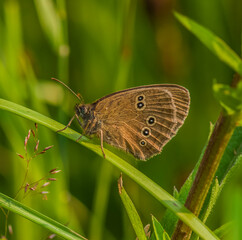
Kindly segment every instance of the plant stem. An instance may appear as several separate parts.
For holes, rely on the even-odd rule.
[[[198,217],[212,182],[222,157],[230,139],[241,117],[241,113],[237,113],[233,115],[227,115],[223,110],[216,123],[209,141],[199,168],[195,179],[192,186],[185,204],[186,207]],[[175,230],[172,237],[173,240],[186,240],[190,239],[192,231],[189,227],[180,220],[179,220]],[[236,75],[231,86],[235,87],[237,85],[239,77],[240,76]]]

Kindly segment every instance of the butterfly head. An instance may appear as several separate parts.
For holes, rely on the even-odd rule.
[[[91,105],[87,104],[76,104],[75,109],[77,115],[81,117],[84,121],[87,120],[91,120],[93,116],[93,113],[91,109]]]

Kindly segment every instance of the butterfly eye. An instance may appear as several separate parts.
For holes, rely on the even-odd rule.
[[[145,140],[141,140],[140,143],[141,146],[145,146],[147,144]]]
[[[150,129],[148,128],[143,128],[141,132],[143,136],[148,137],[150,134]]]
[[[81,106],[80,109],[80,113],[83,115],[87,113],[87,108],[85,106]]]
[[[149,116],[147,119],[147,123],[149,126],[153,126],[156,122],[156,118],[152,116]]]

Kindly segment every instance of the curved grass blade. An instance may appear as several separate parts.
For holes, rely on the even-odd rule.
[[[75,240],[86,239],[72,230],[56,221],[44,215],[37,211],[32,209],[13,199],[1,193],[0,194],[0,206],[18,214],[33,222],[37,224],[66,239]]]
[[[208,48],[222,61],[226,63],[228,65],[236,72],[241,76],[242,76],[242,62],[239,56],[221,39],[209,30],[192,20],[179,13],[175,12],[174,13],[175,16],[179,21],[181,23],[191,32]]]
[[[164,206],[172,211],[185,223],[196,233],[202,238],[209,240],[213,240],[218,239],[217,237],[206,225],[187,209],[177,200],[168,193],[157,184],[150,179],[127,162],[115,154],[111,151],[105,148],[106,160],[110,161],[114,165],[131,178],[164,205]],[[3,109],[43,125],[54,131],[61,129],[65,126],[61,124],[56,121],[49,118],[39,113],[9,101],[0,98],[0,109]],[[100,146],[87,138],[83,137],[78,143],[83,145],[95,152],[99,155],[103,156]],[[64,131],[59,133],[74,141],[81,135],[73,130],[69,128]]]

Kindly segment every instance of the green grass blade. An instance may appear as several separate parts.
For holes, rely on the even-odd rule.
[[[152,216],[152,220],[154,232],[156,240],[170,240],[170,239],[169,235],[165,232],[163,227],[162,226],[154,216]]]
[[[215,234],[221,238],[225,239],[225,236],[228,236],[231,232],[233,223],[231,222],[229,222],[221,226],[213,232],[217,233]]]
[[[91,217],[91,221],[90,226],[89,235],[88,235],[90,239],[101,240],[102,238],[103,233],[106,214],[109,202],[110,191],[110,187],[113,174],[113,167],[109,162],[105,161],[104,160],[101,164],[96,183],[96,187],[94,195],[93,212]]]
[[[40,24],[41,24],[44,31],[50,42],[55,50],[58,51],[58,47],[62,38],[61,37],[61,22],[59,16],[58,16],[53,3],[52,1],[35,0],[34,2],[36,6],[36,8],[39,18]]]
[[[225,184],[231,176],[237,167],[241,164],[242,156],[242,128],[238,126],[235,130],[224,153],[219,166],[215,175],[216,176],[208,194],[205,202],[201,212],[199,216],[204,222],[206,221],[214,206]]]
[[[28,219],[33,222],[37,223],[37,224],[66,239],[72,239],[70,240],[79,239],[86,239],[72,230],[67,227],[48,217],[42,214],[37,211],[32,209],[13,199],[1,193],[0,194],[0,206],[18,214]]]
[[[190,31],[208,48],[222,61],[224,62],[231,67],[234,71],[238,73],[242,76],[242,62],[240,58],[223,40],[218,37],[213,33],[204,27],[192,20],[179,13],[175,12],[175,17]]]
[[[122,183],[122,175],[119,180],[119,193],[124,206],[129,217],[131,223],[138,239],[141,240],[147,240],[143,225],[136,209],[132,201],[123,187],[121,181]]]
[[[191,188],[192,184],[194,180],[201,161],[205,150],[206,146],[205,146],[200,156],[198,161],[195,166],[193,170],[181,188],[178,194],[175,192],[176,195],[174,195],[178,201],[179,200],[182,203],[184,204]],[[168,209],[165,213],[161,221],[161,223],[165,230],[171,235],[173,232],[176,226],[178,219],[176,215]],[[210,135],[212,131],[212,127],[210,130]]]
[[[194,215],[187,209],[177,200],[169,194],[157,184],[150,179],[135,168],[108,149],[104,149],[106,155],[106,159],[135,181],[159,201],[166,207],[172,211],[185,223],[195,232],[200,236],[205,239],[209,240],[213,240],[218,239],[215,234]],[[0,98],[0,108],[14,113],[38,123],[43,125],[54,131],[56,131],[63,128],[63,125],[43,115],[34,111],[19,105]],[[100,146],[96,144],[92,141],[84,137],[77,143],[79,143],[85,146],[98,154],[102,157],[102,152]],[[64,131],[59,133],[74,141],[81,135],[73,130],[69,128]]]

